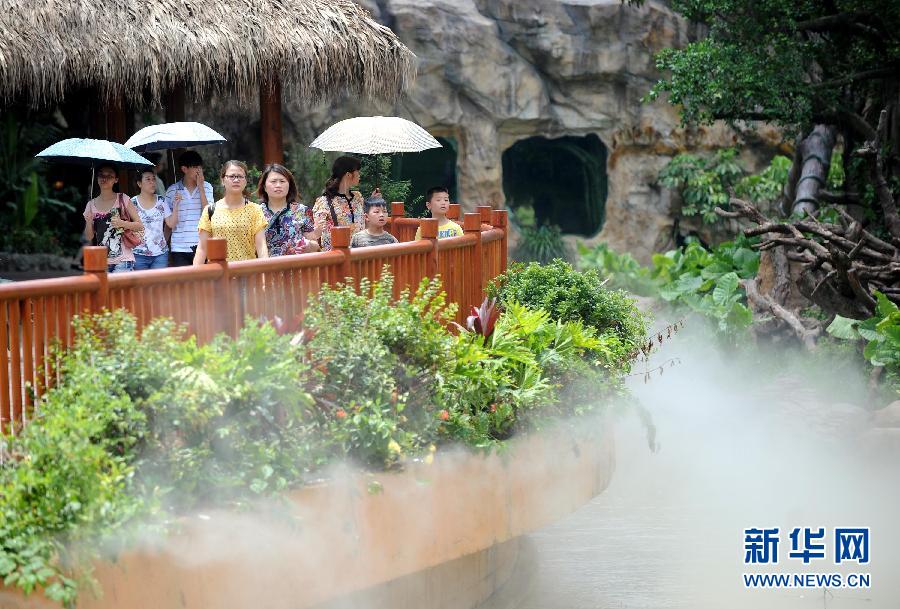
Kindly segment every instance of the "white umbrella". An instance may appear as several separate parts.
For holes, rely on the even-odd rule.
[[[442,147],[440,143],[425,130],[411,121],[397,117],[375,116],[371,117],[359,117],[343,120],[330,127],[316,138],[309,147],[329,151],[350,152],[362,154],[376,154],[400,152],[417,152],[429,149]]]
[[[125,146],[139,152],[144,152],[218,143],[222,143],[227,140],[219,133],[201,123],[195,122],[175,122],[144,127],[133,135],[125,142]]]
[[[125,142],[125,146],[139,152],[144,152],[220,143],[227,141],[221,134],[199,122],[174,122],[148,126],[143,128],[134,134]],[[176,177],[174,163],[174,154],[172,152],[170,165],[174,181]]]

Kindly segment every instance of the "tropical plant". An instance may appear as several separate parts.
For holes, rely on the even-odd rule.
[[[828,334],[844,340],[862,340],[866,342],[863,354],[871,365],[885,368],[888,381],[896,394],[900,394],[900,308],[878,291],[875,295],[877,300],[876,315],[862,321],[836,316],[827,329]]]
[[[87,564],[108,537],[127,540],[138,523],[150,522],[162,532],[178,513],[204,505],[240,506],[304,483],[310,474],[331,460],[346,458],[374,467],[394,467],[418,452],[431,452],[436,442],[457,441],[480,447],[494,446],[514,432],[549,415],[576,414],[598,404],[600,391],[616,387],[630,328],[643,334],[642,320],[624,296],[600,293],[595,282],[577,279],[570,268],[560,272],[582,299],[599,297],[602,316],[589,315],[587,304],[549,302],[571,319],[555,319],[553,313],[508,300],[501,314],[487,301],[473,315],[471,330],[450,333],[451,311],[437,281],[425,280],[412,295],[406,290],[395,300],[391,275],[376,283],[327,288],[309,305],[301,333],[291,336],[287,323],[269,324],[250,319],[235,339],[222,335],[203,346],[169,320],[156,320],[139,331],[134,317],[124,311],[108,312],[74,321],[75,341],[68,351],[58,353],[61,382],[42,397],[29,425],[14,436],[0,436],[0,578],[27,593],[40,588],[48,596],[71,607],[82,583],[91,581]],[[590,379],[591,394],[577,394],[570,390],[582,379]],[[617,312],[630,317],[621,327],[605,316]]]
[[[614,370],[626,369],[645,338],[647,323],[645,318],[638,310],[633,301],[624,291],[605,289],[602,279],[596,271],[591,270],[580,272],[564,261],[556,260],[547,265],[532,263],[525,265],[520,263],[511,265],[507,272],[496,278],[488,288],[489,295],[497,299],[505,308],[514,302],[535,310],[545,310],[553,321],[572,322],[577,321],[592,329],[598,338],[611,340],[615,353],[606,363]]]
[[[16,112],[6,112],[0,120],[0,208],[4,209],[0,217],[0,250],[28,253],[40,252],[61,253],[71,235],[58,233],[65,224],[66,214],[74,211],[76,207],[70,202],[78,196],[70,187],[54,193],[51,189],[46,178],[46,164],[33,155],[58,137],[61,131],[52,125],[21,120]]]
[[[520,238],[515,248],[511,254],[512,259],[522,262],[534,262],[545,264],[557,259],[568,261],[571,257],[570,251],[564,240],[560,227],[553,225],[540,225],[535,227],[525,226],[520,227]]]
[[[660,298],[677,305],[684,305],[698,313],[716,320],[718,330],[725,334],[745,329],[753,322],[752,313],[747,307],[740,281],[755,277],[759,267],[759,253],[751,249],[751,242],[741,235],[732,242],[725,242],[709,251],[696,241],[690,241],[685,247],[653,256],[653,276],[659,286]]]
[[[578,249],[580,256],[578,266],[580,270],[595,270],[611,289],[622,289],[643,296],[657,295],[657,286],[652,277],[651,269],[642,265],[628,253],[619,253],[613,250],[605,243],[600,243],[591,248],[579,243]]]
[[[768,167],[759,173],[747,175],[737,162],[737,148],[718,149],[713,157],[705,159],[693,154],[682,153],[673,158],[659,173],[660,182],[666,187],[680,190],[683,202],[681,213],[686,216],[700,215],[705,223],[715,223],[719,218],[715,212],[715,208],[729,209],[731,193],[744,197],[756,203],[775,201],[782,193],[792,161],[785,156],[775,156]]]
[[[338,153],[329,153],[308,148],[299,144],[295,145],[285,152],[285,165],[292,173],[295,179],[301,201],[310,206],[323,192],[325,185],[331,174],[331,166]]]
[[[435,424],[434,384],[446,362],[452,339],[446,327],[453,315],[437,280],[424,280],[412,295],[406,289],[396,301],[393,296],[393,277],[385,271],[381,280],[373,285],[363,279],[358,291],[350,284],[335,288],[325,287],[310,305],[303,326],[313,334],[308,343],[310,361],[315,367],[310,390],[317,404],[320,423],[335,432],[343,443],[343,452],[367,464],[391,465],[416,446],[432,440]]]
[[[407,202],[411,189],[411,182],[407,180],[398,180],[391,177],[392,156],[387,154],[364,155],[361,160],[361,178],[359,188],[366,198],[378,187],[381,192],[382,198],[389,203],[395,201]]]
[[[811,220],[804,218],[790,221],[796,231],[786,235],[778,218],[772,219],[751,206],[731,205],[735,215],[772,230],[764,231],[766,246],[790,249],[793,256],[803,258],[798,286],[800,292],[827,312],[862,318],[873,315],[876,302],[872,294],[879,290],[897,303],[893,294],[885,291],[893,278],[883,274],[883,256],[897,257],[900,237],[900,215],[897,204],[900,182],[896,177],[900,132],[892,127],[897,107],[896,89],[900,83],[900,46],[894,42],[900,25],[900,5],[894,0],[837,0],[833,2],[770,0],[673,0],[671,9],[702,27],[698,38],[680,48],[663,49],[656,57],[657,66],[664,75],[647,96],[652,100],[664,95],[679,109],[683,124],[692,126],[722,120],[733,124],[764,120],[796,136],[794,159],[785,188],[785,210],[805,214],[830,203],[863,205],[869,215],[864,229],[853,216],[843,216],[813,239],[807,239]],[[874,257],[865,245],[876,239],[884,244]],[[834,159],[843,164],[840,173],[829,168]],[[845,154],[835,158],[834,151],[840,144]],[[628,0],[628,4],[641,5],[644,0]],[[829,182],[841,188],[829,192]]]

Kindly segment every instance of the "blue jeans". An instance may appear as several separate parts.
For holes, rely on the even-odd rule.
[[[167,268],[168,264],[168,252],[153,256],[139,254],[135,254],[135,259],[134,270],[141,270]]]
[[[117,263],[108,265],[108,273],[115,273],[133,271],[134,269],[134,261],[123,261]]]

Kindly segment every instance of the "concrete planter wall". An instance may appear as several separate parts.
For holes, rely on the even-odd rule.
[[[615,466],[611,426],[585,420],[590,432],[561,428],[515,439],[502,454],[481,455],[461,450],[439,451],[432,464],[416,463],[400,473],[337,472],[330,482],[306,487],[290,494],[285,507],[260,513],[211,512],[186,519],[182,530],[153,545],[126,552],[114,562],[99,562],[95,573],[104,593],[100,599],[85,591],[78,603],[79,609],[298,609],[335,601],[357,592],[417,574],[424,579],[411,587],[428,587],[428,578],[447,578],[440,566],[456,561],[455,578],[476,577],[482,581],[468,606],[475,606],[490,591],[486,575],[503,572],[503,556],[515,559],[514,544],[489,556],[477,554],[549,524],[576,509],[607,488]],[[0,592],[0,605],[5,609],[46,608],[54,605],[35,597],[25,600],[11,592]],[[466,594],[464,585],[446,586],[430,588],[449,599]],[[420,600],[392,599],[394,608],[424,609]],[[458,559],[474,555],[475,564],[460,563]],[[442,600],[432,606],[452,606]]]

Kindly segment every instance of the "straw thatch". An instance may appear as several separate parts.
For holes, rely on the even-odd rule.
[[[313,102],[348,94],[371,99],[394,100],[411,85],[415,74],[415,57],[388,28],[375,22],[368,13],[350,0],[4,0],[0,12],[0,97],[5,102],[25,99],[35,105],[55,102],[77,87],[95,87],[106,99],[124,98],[138,106],[159,102],[167,91],[182,86],[191,98],[204,100],[216,95],[243,103],[257,102],[260,88],[270,86],[273,74],[281,78],[284,97]]]

